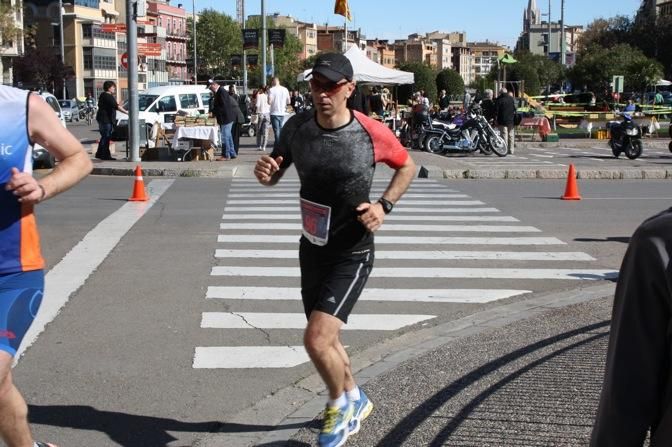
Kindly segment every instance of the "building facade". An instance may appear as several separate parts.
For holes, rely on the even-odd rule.
[[[168,84],[184,84],[190,82],[190,77],[187,65],[187,41],[189,37],[187,30],[186,12],[181,3],[176,6],[171,5],[169,0],[147,0],[147,13],[149,21],[157,29],[153,29],[149,38],[155,41],[149,43],[161,43],[165,51],[165,66],[168,76]],[[152,58],[148,63],[154,70],[162,68],[161,59]],[[152,84],[163,85],[160,81],[153,81]],[[162,28],[166,32],[160,32],[158,28]]]
[[[318,40],[317,36],[318,32],[317,25],[314,23],[301,22],[290,16],[283,16],[276,13],[271,17],[276,27],[285,28],[287,32],[295,36],[302,43],[302,51],[298,55],[301,60],[304,60],[317,54],[318,50]],[[251,18],[256,16],[250,16]]]
[[[452,50],[452,68],[460,74],[465,84],[469,84],[475,79],[473,74],[472,63],[473,57],[470,48],[465,44],[453,43],[451,48]]]
[[[478,78],[487,76],[492,70],[494,68],[498,66],[498,59],[505,54],[507,49],[504,46],[487,41],[485,42],[476,42],[468,43],[467,47],[470,49],[472,56],[472,77],[474,80]]]
[[[395,68],[395,52],[394,45],[392,45],[386,40],[372,39],[374,40],[367,40],[367,57],[376,62],[386,67],[391,68]]]
[[[437,65],[437,47],[436,43],[418,34],[410,34],[407,39],[395,41],[395,59],[397,64],[416,62],[417,63],[423,63],[435,68]]]
[[[6,0],[2,3],[9,7],[9,14],[6,18],[10,27],[15,28],[16,32],[13,36],[6,36],[5,40],[0,33],[0,84],[13,85],[13,59],[23,55],[24,50],[23,33],[23,12],[21,0]]]
[[[64,3],[63,20],[63,43],[65,64],[71,74],[65,81],[66,93],[67,98],[84,97],[90,94],[96,97],[101,93],[104,81],[111,80],[118,83],[118,68],[117,37],[115,33],[103,32],[100,26],[106,23],[116,23],[120,13],[115,9],[114,0],[72,0],[68,3]],[[24,27],[35,25],[37,32],[35,39],[38,47],[51,49],[55,55],[60,55],[59,1],[50,0],[29,0],[24,3]],[[58,97],[62,96],[61,90],[54,92]]]
[[[337,51],[343,53],[353,45],[364,51],[366,47],[366,39],[359,29],[355,30],[347,29],[347,41],[344,27],[340,27],[324,25],[325,26],[317,26],[317,46],[318,52],[330,52]]]

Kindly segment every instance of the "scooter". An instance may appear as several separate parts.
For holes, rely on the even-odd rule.
[[[611,135],[609,142],[613,154],[617,159],[623,151],[627,157],[632,160],[641,156],[643,150],[641,141],[642,135],[642,131],[640,126],[633,122],[632,117],[629,113],[623,113],[623,122],[610,122],[609,127]]]

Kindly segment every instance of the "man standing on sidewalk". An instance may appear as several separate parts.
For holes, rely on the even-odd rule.
[[[275,77],[272,82],[273,86],[268,93],[268,98],[270,106],[270,118],[275,142],[279,141],[282,127],[286,114],[286,109],[290,102],[290,95],[288,89],[281,85],[279,78]]]
[[[40,97],[23,90],[0,85],[0,437],[8,446],[47,447],[52,445],[34,442],[27,422],[27,404],[12,381],[12,363],[23,338],[33,322],[42,301],[44,285],[44,261],[41,255],[34,206],[66,190],[77,183],[91,171],[92,167],[89,157],[77,139],[63,127],[50,106]],[[32,148],[34,143],[39,143],[60,161],[52,172],[38,180],[32,176]]]
[[[207,84],[207,88],[213,93],[214,97],[212,103],[212,114],[216,117],[218,125],[220,126],[220,142],[222,149],[221,156],[216,159],[219,161],[236,158],[236,154],[232,134],[232,127],[236,118],[232,103],[232,99],[226,89],[215,81],[210,79]]]
[[[116,120],[116,111],[118,110],[128,115],[128,111],[123,108],[116,100],[116,84],[112,81],[105,81],[103,85],[103,91],[100,96],[98,102],[98,111],[96,117],[98,123],[101,136],[98,147],[94,156],[101,160],[114,160],[110,151],[110,143]]]
[[[514,121],[516,109],[514,98],[509,95],[506,88],[500,88],[499,95],[495,102],[495,117],[502,137],[507,143],[508,151],[509,155],[514,153],[514,137]]]
[[[310,83],[315,109],[294,116],[287,122],[271,156],[263,155],[256,163],[255,174],[260,183],[274,186],[291,164],[295,163],[301,183],[300,200],[303,228],[299,251],[303,305],[308,321],[304,336],[304,347],[328,388],[329,396],[319,440],[321,446],[331,447],[343,445],[349,435],[357,432],[363,419],[371,412],[373,405],[355,383],[348,356],[340,340],[340,331],[363,289],[373,266],[374,252],[374,233],[382,224],[384,219],[409,186],[415,174],[415,164],[388,127],[364,115],[347,108],[347,100],[355,90],[352,65],[344,55],[328,52],[318,57],[311,73]],[[368,200],[376,162],[384,162],[396,171],[382,197],[373,203]]]

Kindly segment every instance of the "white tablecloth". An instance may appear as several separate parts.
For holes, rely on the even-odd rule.
[[[215,146],[219,146],[219,128],[216,126],[202,126],[186,127],[182,126],[176,128],[172,143],[173,147],[177,147],[179,139],[185,138],[203,140],[210,140]]]

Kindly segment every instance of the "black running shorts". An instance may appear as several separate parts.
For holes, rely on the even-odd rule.
[[[363,289],[372,270],[374,258],[374,248],[372,243],[363,248],[359,247],[350,251],[341,251],[337,252],[316,246],[304,238],[301,238],[299,259],[300,257],[302,297],[304,310],[308,319],[313,310],[317,310],[335,316],[345,323]]]

